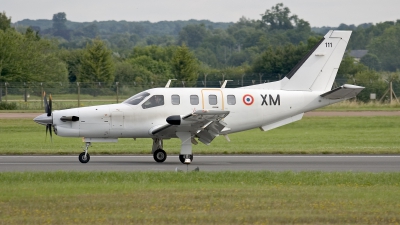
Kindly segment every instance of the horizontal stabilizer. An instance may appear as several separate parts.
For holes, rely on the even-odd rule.
[[[337,88],[327,92],[320,96],[328,99],[347,99],[355,97],[356,95],[364,89],[364,87],[353,85],[347,84],[345,84]]]

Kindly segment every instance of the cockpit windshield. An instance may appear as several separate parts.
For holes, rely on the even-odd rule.
[[[143,92],[139,93],[124,101],[123,103],[125,103],[133,105],[137,105],[141,102],[142,102],[143,99],[150,95],[148,92]]]

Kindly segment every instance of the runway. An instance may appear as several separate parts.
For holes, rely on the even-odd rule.
[[[89,163],[83,164],[78,161],[78,156],[0,156],[0,172],[13,171],[175,171],[177,168],[181,170],[192,170],[199,167],[200,171],[307,171],[343,171],[366,172],[400,172],[400,155],[350,155],[346,156],[340,155],[226,155],[213,156],[211,155],[195,155],[192,163],[187,167],[179,162],[177,155],[169,155],[167,159],[164,163],[156,163],[151,155],[127,156],[92,156]]]

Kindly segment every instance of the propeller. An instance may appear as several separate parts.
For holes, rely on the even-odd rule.
[[[34,118],[34,121],[39,124],[47,126],[46,127],[46,140],[47,138],[47,134],[49,131],[51,141],[52,143],[52,129],[51,129],[53,125],[52,105],[52,98],[50,94],[49,99],[48,101],[47,98],[45,91],[43,94],[43,99],[45,111],[45,113]]]

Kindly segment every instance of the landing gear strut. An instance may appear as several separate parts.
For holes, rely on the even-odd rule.
[[[181,140],[181,149],[180,153],[179,158],[180,161],[185,164],[189,164],[191,163],[193,159],[192,148],[192,136],[190,132],[176,132],[177,137]]]
[[[82,152],[79,156],[79,160],[81,163],[85,163],[89,162],[90,158],[90,156],[88,152],[88,149],[91,144],[90,142],[86,142],[86,146],[84,150],[84,152]]]

